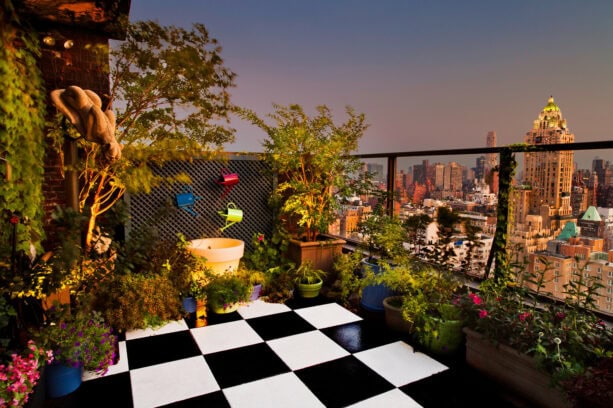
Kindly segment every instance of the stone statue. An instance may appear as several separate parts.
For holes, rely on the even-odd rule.
[[[51,98],[52,102],[70,121],[85,140],[102,145],[103,158],[110,164],[120,159],[122,146],[117,141],[115,137],[116,122],[114,113],[109,109],[103,112],[101,109],[102,103],[100,98],[97,94],[90,90],[84,90],[77,86],[70,86],[65,89],[58,89],[51,92]]]

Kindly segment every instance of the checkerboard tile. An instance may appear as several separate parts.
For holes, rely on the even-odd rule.
[[[467,375],[413,349],[404,336],[387,330],[381,319],[364,319],[336,304],[317,298],[305,301],[293,300],[284,304],[269,304],[260,300],[244,305],[236,312],[225,315],[208,315],[206,327],[195,328],[193,316],[158,328],[128,332],[119,344],[120,361],[103,377],[88,372],[84,376],[84,382],[78,390],[65,397],[47,400],[44,407],[199,407],[203,406],[243,408],[260,407],[369,407],[508,406],[491,390],[478,400],[463,392],[473,374]],[[454,393],[441,393],[436,390],[450,386]],[[484,387],[483,378],[479,378],[478,386]]]

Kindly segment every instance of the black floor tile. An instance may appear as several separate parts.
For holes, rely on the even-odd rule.
[[[44,408],[62,408],[85,407],[92,408],[105,407],[132,408],[132,393],[129,372],[117,374],[106,376],[99,379],[83,382],[75,392],[60,398],[45,400]]]
[[[294,312],[290,311],[246,320],[249,325],[266,341],[274,339],[288,336],[315,330],[315,327]]]
[[[294,310],[306,307],[316,306],[324,304],[333,303],[333,300],[327,298],[320,295],[314,298],[303,298],[298,296],[290,299],[285,302],[287,306]]]
[[[494,407],[499,408],[512,408],[513,405],[501,397],[498,387],[489,380],[468,367],[457,367],[401,387],[399,389],[408,395],[421,405],[425,407],[484,408]]]
[[[286,364],[277,356],[267,344],[263,343],[258,344],[235,349],[205,355],[204,357],[212,372],[217,382],[222,389],[240,384],[257,380],[290,371]]]
[[[348,351],[354,353],[394,342],[400,340],[406,340],[406,336],[388,330],[385,326],[378,323],[363,320],[357,322],[321,329],[321,332],[325,334]]]
[[[220,408],[230,408],[230,406],[222,391],[217,391],[212,393],[211,393],[165,405],[162,407],[185,408],[199,408],[203,407]]]
[[[206,318],[207,322],[207,325],[219,324],[239,320],[243,320],[239,313],[235,311],[230,313],[220,314],[213,313],[209,311]]]
[[[343,358],[298,370],[294,372],[323,403],[327,407],[342,407],[371,397],[390,390],[395,387],[353,356]]]
[[[131,340],[126,342],[127,352],[130,370],[185,358],[202,355],[190,332],[186,330],[183,331]]]

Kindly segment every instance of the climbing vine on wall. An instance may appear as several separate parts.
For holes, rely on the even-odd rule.
[[[44,140],[44,87],[40,71],[37,65],[38,47],[38,39],[34,31],[24,26],[20,21],[10,0],[0,0],[0,35],[2,43],[0,50],[0,76],[2,83],[0,90],[0,159],[0,247],[0,267],[4,267],[8,260],[7,254],[11,252],[13,228],[16,228],[17,250],[29,250],[30,242],[38,246],[43,236],[42,224],[43,202],[42,186],[43,176]]]

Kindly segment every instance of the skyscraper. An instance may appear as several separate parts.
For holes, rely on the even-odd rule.
[[[496,167],[497,163],[497,154],[493,153],[489,153],[486,157],[486,168],[489,172]],[[490,148],[491,147],[496,147],[496,131],[488,131],[486,138],[486,147]]]
[[[524,184],[531,186],[531,191],[529,205],[529,213],[543,215],[543,222],[547,227],[560,228],[560,223],[553,221],[570,216],[572,212],[570,197],[572,182],[574,151],[553,151],[551,152],[535,152],[525,153],[524,166]],[[526,133],[524,141],[528,144],[538,145],[568,143],[574,142],[574,136],[568,129],[560,109],[554,102],[554,98],[550,97],[547,104],[534,122],[532,129]]]

